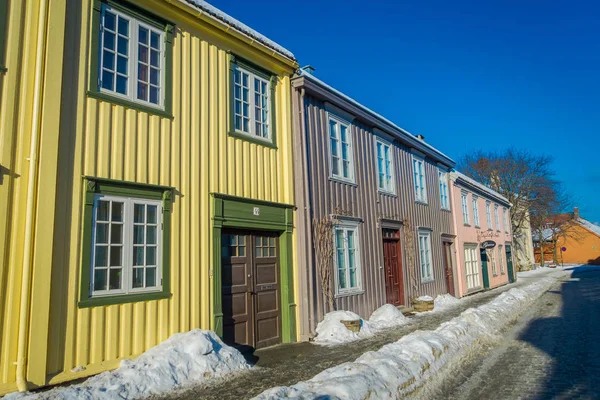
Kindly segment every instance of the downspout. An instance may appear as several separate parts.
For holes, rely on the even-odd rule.
[[[35,197],[38,175],[38,145],[40,133],[40,124],[43,70],[44,62],[44,54],[46,47],[46,25],[48,0],[43,0],[39,12],[37,39],[37,44],[34,87],[34,93],[30,153],[28,161],[30,162],[28,178],[24,246],[24,251],[22,268],[23,274],[22,279],[19,320],[18,345],[16,376],[18,390],[22,392],[27,390],[26,370],[27,362],[27,339],[29,324],[30,293],[31,283],[33,229],[35,205]]]

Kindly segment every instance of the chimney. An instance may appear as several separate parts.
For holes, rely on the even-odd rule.
[[[574,207],[574,216],[575,218],[579,218],[579,209],[578,207]]]
[[[306,65],[306,66],[299,68],[303,71],[309,74],[314,75],[315,68],[310,65]]]
[[[418,135],[417,133],[416,138],[424,142],[425,141],[425,137],[423,135],[419,134]]]

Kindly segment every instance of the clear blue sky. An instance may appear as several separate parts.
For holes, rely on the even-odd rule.
[[[596,1],[558,0],[547,1],[515,0],[469,1],[323,0],[319,1],[243,0],[208,0],[214,5],[292,51],[301,65],[312,64],[318,77],[415,134],[422,133],[427,141],[458,161],[465,153],[480,149],[500,150],[512,146],[554,156],[554,168],[586,219],[600,223],[600,3]]]

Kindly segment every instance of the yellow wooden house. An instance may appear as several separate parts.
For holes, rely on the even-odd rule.
[[[30,0],[24,1],[0,0],[0,395],[75,379],[117,367],[121,359],[134,357],[174,334],[196,328],[216,330],[226,342],[241,346],[261,347],[296,340],[294,225],[290,77],[298,66],[292,53],[201,0]]]

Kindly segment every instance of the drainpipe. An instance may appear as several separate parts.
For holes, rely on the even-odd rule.
[[[19,320],[18,345],[16,376],[18,390],[22,392],[27,390],[27,382],[26,377],[28,333],[31,283],[33,228],[35,208],[35,195],[38,176],[38,145],[40,133],[41,103],[44,56],[46,45],[46,25],[48,0],[43,0],[40,7],[38,20],[37,47],[35,62],[34,96],[29,163],[29,167],[26,208],[25,238],[22,269],[23,273],[22,279]]]

